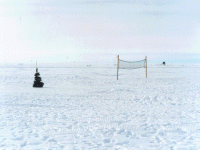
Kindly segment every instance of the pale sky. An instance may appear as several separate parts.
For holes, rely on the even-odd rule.
[[[154,62],[165,61],[178,62],[188,62],[192,61],[200,63],[200,1],[196,0],[0,0],[0,62],[35,62],[36,60],[42,62],[87,62],[113,62],[119,54],[121,59],[132,60],[140,60],[148,56],[148,60]]]

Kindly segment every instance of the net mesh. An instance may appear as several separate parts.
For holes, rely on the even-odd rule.
[[[119,58],[119,69],[132,69],[143,68],[147,67],[145,65],[147,64],[145,62],[147,61],[144,59],[145,60],[135,61],[128,61],[120,60]]]

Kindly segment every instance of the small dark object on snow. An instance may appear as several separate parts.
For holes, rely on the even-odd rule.
[[[33,87],[43,87],[44,83],[40,81],[42,80],[38,71],[38,68],[36,67],[35,79],[34,82]]]
[[[165,62],[161,63],[164,65],[165,65]]]

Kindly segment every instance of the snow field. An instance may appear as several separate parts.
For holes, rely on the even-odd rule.
[[[145,69],[127,70],[119,70],[119,81],[116,80],[116,68],[38,68],[44,83],[44,88],[32,88],[35,70],[34,68],[1,68],[0,91],[0,149],[102,149],[196,149],[200,149],[200,96],[199,75],[200,71],[199,67],[172,67],[168,66],[160,67],[148,67],[148,79],[145,78]]]

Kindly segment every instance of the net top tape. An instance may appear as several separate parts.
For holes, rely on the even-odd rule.
[[[136,61],[128,61],[120,60],[119,58],[119,69],[131,69],[144,68],[145,66],[145,58],[144,60]]]
[[[136,61],[126,61],[119,59],[119,61],[121,61],[129,63],[133,63],[138,62],[145,61],[145,58],[144,60]]]

